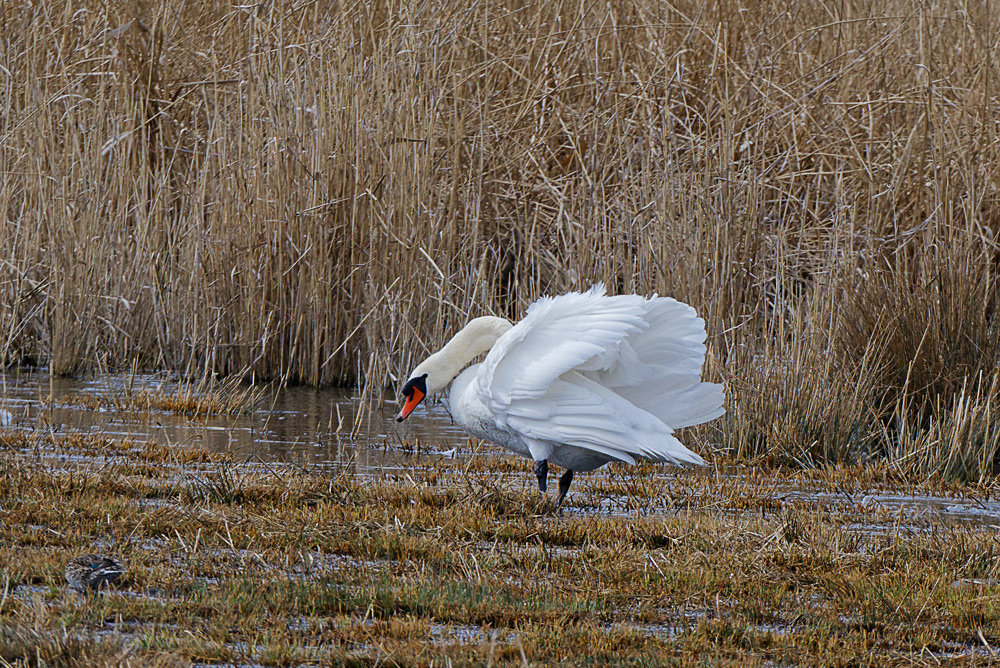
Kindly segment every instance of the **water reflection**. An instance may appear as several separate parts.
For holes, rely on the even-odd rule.
[[[0,409],[9,412],[10,427],[26,429],[40,427],[59,432],[87,432],[180,446],[193,445],[215,452],[232,452],[239,460],[254,459],[314,466],[349,466],[358,468],[412,465],[415,456],[463,449],[468,439],[462,430],[454,425],[444,405],[429,403],[402,425],[393,420],[397,409],[392,397],[386,397],[382,406],[367,407],[351,389],[267,388],[251,413],[245,415],[194,417],[163,411],[134,413],[105,409],[91,409],[78,404],[81,397],[103,398],[108,405],[126,393],[146,390],[171,394],[183,388],[176,380],[157,374],[124,376],[103,374],[77,378],[52,377],[46,371],[18,370],[2,374]]]

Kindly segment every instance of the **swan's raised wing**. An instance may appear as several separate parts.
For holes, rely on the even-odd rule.
[[[706,352],[705,342],[706,337],[705,324],[692,307],[671,298],[654,297],[645,301],[644,319],[648,326],[627,336],[614,355],[592,360],[580,370],[603,386],[613,390],[634,405],[654,415],[671,427],[678,428],[702,423],[723,415],[724,390],[722,385],[702,382],[700,375]]]
[[[502,412],[513,401],[537,398],[545,394],[554,381],[563,374],[617,349],[628,335],[646,328],[644,298],[632,295],[610,298],[605,296],[603,284],[583,293],[570,293],[551,298],[543,298],[530,306],[524,319],[500,337],[486,356],[477,378],[478,389],[486,404],[495,412]]]
[[[602,285],[587,291],[541,300],[531,306],[525,318],[496,341],[477,373],[474,390],[502,428],[519,432],[527,441],[572,445],[598,452],[623,461],[634,462],[634,456],[682,462],[701,463],[701,458],[687,449],[673,436],[671,427],[649,411],[635,405],[617,392],[616,386],[639,388],[656,381],[655,374],[663,371],[658,363],[683,358],[685,362],[679,366],[684,388],[691,369],[697,374],[704,355],[704,327],[697,342],[677,344],[670,339],[654,338],[648,343],[639,337],[649,328],[650,301],[637,295],[606,297]],[[697,331],[688,335],[697,339]]]

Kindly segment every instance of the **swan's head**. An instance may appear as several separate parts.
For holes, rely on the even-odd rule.
[[[472,320],[441,349],[426,359],[415,368],[401,390],[405,402],[396,419],[400,422],[406,419],[427,395],[443,390],[465,366],[477,356],[489,350],[501,335],[511,329],[512,325],[504,319],[486,316]]]
[[[405,402],[403,407],[396,418],[399,423],[405,420],[427,395],[427,383],[428,373],[413,376],[404,384],[402,392]]]

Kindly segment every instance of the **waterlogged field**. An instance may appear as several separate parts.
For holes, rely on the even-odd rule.
[[[0,450],[0,658],[12,665],[278,665],[481,666],[496,665],[730,665],[734,666],[985,665],[1000,661],[1000,507],[994,487],[925,482],[915,486],[884,464],[805,471],[735,464],[720,458],[707,468],[684,470],[665,466],[611,467],[579,477],[561,515],[535,492],[531,463],[447,434],[447,415],[440,406],[417,418],[442,427],[417,442],[406,433],[368,438],[320,430],[303,441],[343,439],[358,454],[297,459],[248,450],[253,436],[232,452],[205,443],[224,420],[236,434],[259,416],[189,416],[154,408],[125,410],[131,396],[177,396],[169,386],[108,393],[127,384],[105,381],[62,387],[53,397],[10,388]],[[112,555],[129,569],[120,586],[99,596],[70,591],[62,571],[70,557],[89,552]],[[183,424],[207,437],[171,445],[161,435]],[[319,403],[336,413],[331,397],[320,394],[298,412],[315,415]],[[73,406],[75,424],[57,422],[55,412]],[[89,408],[106,404],[117,395],[119,409]],[[261,442],[275,435],[257,425]],[[703,434],[687,434],[707,448]]]

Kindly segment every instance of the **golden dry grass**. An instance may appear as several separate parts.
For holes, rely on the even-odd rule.
[[[605,281],[613,292],[659,292],[691,302],[706,318],[711,336],[710,376],[729,383],[730,413],[722,446],[739,455],[805,463],[885,457],[913,472],[981,478],[996,466],[996,264],[998,216],[998,34],[1000,7],[996,2],[933,5],[915,0],[820,2],[490,2],[278,2],[250,4],[149,1],[80,6],[65,0],[45,3],[9,2],[0,9],[0,326],[0,357],[9,362],[40,361],[63,373],[93,366],[170,368],[196,377],[217,373],[312,383],[362,383],[376,396],[471,316],[490,312],[517,318],[536,296]]]
[[[990,499],[996,488],[913,486],[897,480],[889,467],[835,468],[795,473],[756,469],[665,471],[653,465],[605,470],[581,478],[564,515],[554,516],[538,501],[528,461],[485,455],[467,461],[421,459],[403,475],[365,471],[328,472],[240,464],[193,448],[167,454],[162,446],[89,437],[56,440],[35,434],[63,462],[43,464],[26,442],[6,433],[0,446],[0,659],[16,666],[184,666],[198,664],[405,666],[559,665],[738,666],[993,665],[1000,642],[1000,572],[995,528],[944,519],[914,506],[899,509],[861,498],[863,493],[934,494],[955,500]],[[129,568],[120,588],[98,596],[75,593],[64,583],[64,563],[78,553],[107,552]]]

